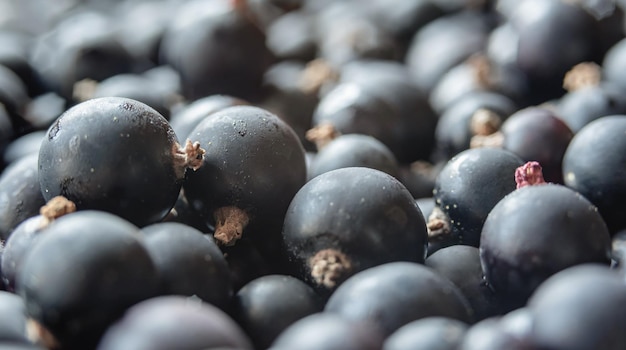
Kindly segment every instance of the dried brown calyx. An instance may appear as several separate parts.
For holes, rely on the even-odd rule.
[[[444,240],[450,235],[451,231],[450,222],[449,218],[446,213],[437,206],[435,206],[432,211],[428,218],[427,226],[428,240],[430,242],[439,242]]]
[[[516,169],[515,174],[515,179],[518,189],[527,186],[542,184],[547,183],[544,179],[541,166],[538,162],[534,161],[530,161],[521,166]]]
[[[335,249],[330,248],[319,251],[309,260],[310,273],[315,283],[326,288],[331,289],[335,288],[343,279],[345,279],[351,270],[352,266],[349,258],[341,252]]]
[[[502,122],[502,119],[499,114],[489,109],[485,108],[479,108],[472,116],[470,122],[470,126],[473,134],[478,135],[485,136],[493,134],[499,130]]]
[[[216,239],[217,243],[226,246],[231,246],[235,244],[237,240],[241,239],[243,232],[249,221],[249,217],[246,211],[234,206],[225,206],[217,209],[214,213],[214,218],[216,222],[214,237]]]
[[[578,90],[587,87],[596,86],[600,83],[602,76],[601,66],[593,62],[584,62],[576,65],[566,73],[563,82],[563,88],[570,92]]]
[[[82,102],[93,98],[95,94],[96,90],[98,86],[98,82],[92,79],[86,78],[74,83],[72,93],[72,97],[77,101]]]
[[[260,31],[265,32],[265,26],[258,16],[254,11],[254,5],[251,6],[248,0],[228,0],[227,4],[228,4],[233,11],[239,16],[244,19],[250,24],[255,27]]]
[[[76,211],[76,207],[75,203],[63,196],[56,196],[51,199],[43,206],[40,209],[40,214],[42,218],[40,228],[46,227],[48,225],[53,221],[58,218],[62,216]]]
[[[333,140],[341,135],[339,131],[335,127],[332,123],[322,123],[308,130],[305,135],[306,139],[314,143],[318,151],[325,147],[329,143]]]
[[[177,176],[180,178],[184,177],[185,172],[187,168],[194,170],[194,171],[198,169],[202,166],[204,158],[205,150],[201,148],[199,142],[192,142],[188,139],[186,142],[184,147],[177,143],[174,144],[172,152],[174,157],[174,163]]]
[[[480,108],[472,116],[470,120],[470,128],[473,135],[470,141],[470,148],[489,147],[502,147],[504,135],[499,131],[502,123],[502,119],[500,115],[490,109]]]
[[[247,0],[230,0],[230,3],[233,8],[237,10],[242,10],[246,9],[247,11],[248,3],[247,5]]]
[[[49,330],[36,320],[29,318],[26,322],[26,335],[29,340],[34,343],[42,346],[47,349],[57,349],[61,348],[60,344],[56,338]]]
[[[493,70],[490,62],[487,56],[483,54],[476,54],[467,59],[467,63],[472,67],[475,80],[481,88],[489,89],[492,85],[492,78]]]
[[[332,83],[338,81],[339,75],[333,67],[324,60],[319,58],[308,62],[298,82],[299,87],[302,92],[308,95],[317,95],[323,86],[328,83]]]

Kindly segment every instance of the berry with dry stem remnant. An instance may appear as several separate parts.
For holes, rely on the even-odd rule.
[[[49,128],[40,148],[38,161],[40,186],[44,199],[49,200],[54,197],[61,195],[74,202],[78,210],[97,210],[109,212],[127,219],[137,226],[143,226],[160,221],[167,215],[178,199],[187,168],[196,170],[201,164],[203,151],[197,143],[188,142],[183,148],[178,144],[176,135],[166,119],[155,110],[144,103],[129,98],[113,97],[89,99],[65,111]]]
[[[350,273],[351,265],[349,258],[346,255],[335,249],[326,249],[320,251],[311,258],[309,264],[312,277],[316,283],[330,289],[334,288],[339,283],[344,279],[346,275]]]
[[[543,177],[542,168],[538,162],[534,161],[530,161],[521,166],[516,169],[515,174],[515,178],[517,189],[527,186],[541,184],[546,183]]]
[[[379,170],[363,167],[346,167],[325,172],[307,182],[293,198],[286,215],[282,232],[283,242],[289,257],[290,264],[300,277],[326,296],[336,289],[343,281],[359,271],[387,262],[404,261],[423,262],[426,253],[427,231],[425,220],[408,189],[394,177]]]

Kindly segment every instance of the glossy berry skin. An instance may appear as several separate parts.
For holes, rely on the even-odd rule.
[[[514,6],[507,20],[499,29],[504,28],[507,38],[503,40],[491,40],[490,44],[496,41],[500,44],[489,47],[490,54],[502,64],[518,66],[529,78],[531,85],[531,89],[540,91],[543,95],[543,101],[563,94],[562,85],[563,75],[575,64],[593,59],[595,51],[598,47],[597,33],[594,27],[595,18],[578,3],[572,3],[555,0],[530,0],[521,2],[519,6]]]
[[[348,15],[341,15],[341,11],[337,11],[334,15],[323,16],[326,13],[322,13],[322,19],[317,21],[318,43],[318,56],[336,67],[340,67],[354,60],[371,58],[393,60],[398,58],[397,46],[390,33],[384,30],[372,22],[358,16],[351,15],[353,11],[347,6],[343,6],[348,10],[344,10]]]
[[[277,272],[268,261],[272,258],[263,256],[256,247],[254,243],[247,239],[243,239],[238,241],[236,245],[227,247],[221,247],[229,268],[233,288],[234,292],[239,290],[248,283],[257,278]]]
[[[178,92],[173,88],[156,80],[144,74],[117,74],[98,83],[95,88],[93,94],[90,98],[95,98],[116,96],[134,99],[143,103],[153,108],[160,114],[169,120],[170,116],[170,105],[180,96],[177,96]]]
[[[481,230],[486,217],[492,209],[504,196],[516,189],[514,174],[515,169],[523,164],[522,160],[512,152],[496,148],[476,148],[463,151],[450,160],[437,176],[433,192],[437,207],[448,217],[449,229],[439,237],[428,237],[432,241],[443,240],[477,246],[480,241]]]
[[[41,143],[46,134],[46,130],[37,130],[35,131],[29,132],[12,140],[7,146],[3,154],[3,159],[7,167],[18,160],[30,154],[38,154]],[[63,111],[53,117],[55,120]],[[50,125],[50,123],[46,123],[46,127]]]
[[[385,339],[383,350],[424,350],[428,349],[435,350],[456,350],[463,339],[468,328],[468,324],[458,320],[444,317],[426,317],[409,323],[401,327]]]
[[[42,143],[39,154],[39,175],[42,194],[46,200],[58,195],[62,195],[74,202],[79,210],[90,209],[107,211],[127,219],[140,227],[161,220],[173,206],[177,199],[184,175],[184,168],[176,165],[175,153],[178,149],[175,134],[163,116],[145,104],[130,99],[115,97],[105,97],[86,101],[71,108],[61,115],[48,130],[47,136]]]
[[[481,263],[487,282],[497,294],[505,297],[514,305],[523,305],[536,288],[551,275],[570,266],[588,262],[609,263],[611,239],[605,223],[595,207],[580,194],[562,185],[544,183],[519,188],[504,198],[492,209],[483,226],[480,247]]]
[[[484,320],[473,325],[466,331],[465,335],[456,350],[500,350],[504,349],[511,350],[534,350],[534,347],[524,339],[520,339],[507,331],[502,324],[501,318],[492,317]]]
[[[449,70],[473,54],[482,50],[487,41],[487,36],[489,32],[489,24],[483,14],[477,11],[461,11],[447,16],[440,17],[428,23],[414,35],[409,45],[405,59],[406,64],[410,71],[411,76],[418,86],[421,92],[427,94],[433,89],[441,77]]]
[[[355,133],[369,135],[381,140],[389,147],[391,142],[396,142],[400,139],[397,133],[404,130],[396,129],[400,122],[400,117],[393,109],[389,101],[385,100],[382,96],[373,94],[360,84],[352,82],[345,82],[335,86],[322,97],[314,112],[312,122],[314,126],[330,122],[341,134]]]
[[[12,161],[10,157],[11,154],[9,152],[9,157],[4,156],[10,148],[13,142],[14,134],[14,128],[4,107],[0,107],[0,151],[3,155],[3,160],[0,164],[0,169],[4,169],[6,165]]]
[[[195,296],[224,310],[230,302],[233,294],[229,268],[223,254],[216,244],[213,238],[190,226],[181,223],[171,222],[163,222],[145,226],[142,231],[145,235],[145,245],[157,269],[160,281],[160,294],[169,295]]]
[[[560,116],[574,133],[578,133],[584,126],[597,119],[605,116],[617,114],[626,114],[626,99],[623,93],[623,88],[616,84],[611,82],[602,82],[601,84],[585,87],[565,94],[558,102],[557,109]]]
[[[2,269],[2,280],[4,285],[8,291],[15,292],[16,279],[17,273],[22,267],[25,257],[30,251],[40,237],[40,233],[46,229],[43,223],[44,218],[40,215],[36,215],[23,221],[14,229],[8,239],[5,241],[0,260]]]
[[[25,86],[28,96],[34,97],[44,92],[40,79],[35,72],[33,65],[29,62],[32,46],[32,37],[24,32],[13,30],[4,30],[0,35],[0,65],[8,68],[18,76]]]
[[[435,111],[442,113],[466,95],[481,92],[491,92],[504,95],[510,98],[518,105],[525,105],[530,97],[527,84],[527,77],[516,67],[497,64],[481,53],[476,53],[444,74],[433,88],[429,97],[429,101]]]
[[[352,320],[370,322],[378,328],[387,336],[406,324],[425,317],[440,316],[452,318],[467,323],[471,322],[473,317],[471,309],[467,301],[456,286],[446,278],[440,275],[433,270],[421,264],[406,262],[391,262],[362,271],[352,276],[340,286],[326,303],[324,311],[337,314]]]
[[[419,161],[407,166],[400,166],[399,168],[398,179],[403,183],[416,199],[425,198],[432,198],[435,180],[438,173],[445,165],[445,163],[441,162],[434,164],[427,162],[419,162]],[[427,218],[430,214],[430,208],[428,212],[422,210],[423,213]]]
[[[342,80],[322,97],[313,114],[312,124],[316,126],[321,124],[330,123],[342,134],[356,133],[373,136],[388,146],[400,163],[408,163],[420,159],[426,159],[433,148],[433,132],[438,119],[413,82],[407,78],[408,73],[402,65],[387,62],[383,60],[356,61],[346,66]]]
[[[311,180],[300,189],[291,202],[283,226],[283,242],[289,257],[299,276],[323,292],[330,292],[351,275],[370,267],[393,261],[403,261],[422,262],[425,256],[426,230],[424,219],[409,191],[396,179],[382,171],[363,167],[349,167],[326,172]],[[335,270],[325,270],[325,260],[338,265]],[[327,252],[333,257],[324,258]]]
[[[374,0],[363,4],[367,7],[369,15],[374,23],[392,34],[396,42],[401,47],[403,54],[409,44],[412,37],[420,28],[432,21],[445,14],[444,9],[434,2],[411,1],[400,3],[390,7],[388,2],[383,0]]]
[[[515,111],[517,108],[513,100],[506,96],[496,92],[480,91],[474,91],[466,94],[442,112],[435,130],[436,146],[433,156],[436,162],[443,161],[447,161],[459,153],[470,148],[472,138],[475,134],[472,129],[472,117],[481,110],[486,110],[495,114],[503,120]]]
[[[348,319],[336,314],[321,312],[302,318],[283,331],[273,343],[270,349],[281,350],[295,349],[306,350],[317,350],[321,349],[330,350],[376,350],[381,348],[384,338],[381,332],[369,323]]]
[[[516,154],[524,161],[537,161],[541,164],[544,177],[546,182],[563,183],[562,170],[562,162],[565,151],[574,134],[564,121],[557,115],[547,109],[539,107],[530,107],[518,111],[507,118],[500,129],[503,139],[502,147]]]
[[[196,100],[181,108],[175,113],[173,113],[169,121],[178,138],[180,143],[185,142],[191,131],[205,118],[211,114],[224,108],[239,105],[244,105],[249,104],[243,100],[227,95],[212,95]]]
[[[226,94],[249,100],[258,100],[263,74],[272,61],[271,53],[265,44],[265,34],[246,13],[245,5],[240,6],[234,2],[220,0],[208,1],[185,1],[166,28],[161,42],[159,63],[172,66],[180,73],[183,93],[187,99],[194,100],[214,94]]]
[[[9,113],[19,115],[21,110],[25,104],[29,102],[30,97],[28,93],[28,88],[25,84],[25,82],[15,70],[11,66],[6,64],[9,62],[0,63],[0,98],[5,106]],[[2,44],[10,44],[6,42]]]
[[[232,314],[234,318],[244,329],[258,349],[266,349],[270,346],[277,336],[293,323],[307,316],[321,311],[323,306],[320,298],[309,285],[295,277],[274,274],[260,277],[249,282],[238,291],[233,300],[232,307]]]
[[[122,218],[106,212],[86,210],[64,215],[53,222],[28,253],[17,276],[17,293],[24,298],[27,315],[49,332],[63,348],[71,349],[92,348],[106,328],[133,304],[156,295],[158,286],[157,271],[143,243],[141,233],[138,228]]]
[[[236,106],[223,109],[202,121],[190,134],[206,151],[202,166],[195,172],[189,172],[184,187],[185,193],[193,208],[201,213],[210,225],[216,225],[215,210],[224,207],[236,207],[245,211],[250,223],[243,230],[243,235],[260,242],[261,248],[276,249],[275,241],[271,237],[278,237],[284,216],[290,201],[306,180],[306,169],[304,149],[293,129],[275,115],[259,107],[245,106]],[[218,239],[218,243],[229,245],[236,242],[224,243]]]
[[[422,213],[425,220],[427,220],[435,206],[435,201],[433,197],[424,197],[420,198],[417,198],[415,201],[417,205]]]
[[[601,64],[604,73],[603,78],[623,88],[626,87],[626,79],[624,67],[624,57],[626,57],[626,38],[622,38],[611,47],[606,53]]]
[[[308,175],[309,179],[331,170],[348,167],[362,166],[380,170],[398,178],[399,169],[397,161],[394,155],[385,144],[371,136],[359,134],[346,134],[338,137],[327,144],[315,155],[308,169]]]
[[[270,22],[265,30],[266,34],[266,45],[273,55],[283,61],[296,61],[307,62],[315,58],[317,51],[315,24],[316,17],[307,11],[302,11],[294,10],[283,14]]]
[[[613,234],[612,238],[611,259],[612,257],[611,268],[616,270],[624,276],[626,277],[626,230],[620,230]]]
[[[623,307],[626,302],[626,287],[622,276],[604,266],[593,264],[585,264],[566,269],[556,274],[542,284],[529,301],[528,305],[533,319],[532,338],[537,347],[544,349],[566,350],[600,349],[615,350],[622,349],[626,343],[626,336],[623,332],[623,326],[626,322],[626,312]]]
[[[105,332],[96,349],[101,350],[133,349],[142,350],[197,349],[232,349],[253,350],[251,342],[241,328],[225,313],[212,305],[193,298],[175,295],[177,296],[164,296],[148,299],[134,305]]]
[[[83,79],[89,79],[100,81],[117,74],[130,72],[132,68],[132,57],[117,38],[112,21],[106,15],[93,11],[84,11],[66,16],[55,25],[46,35],[42,35],[32,48],[31,61],[46,89],[53,90],[68,101],[72,101],[74,84]]]
[[[312,114],[319,101],[319,97],[316,91],[323,87],[318,87],[315,77],[310,74],[312,67],[317,66],[326,67],[322,61],[312,61],[308,63],[299,61],[287,60],[278,62],[266,70],[263,81],[264,95],[263,99],[258,106],[264,108],[278,116],[293,128],[308,152],[316,150],[315,145],[306,138],[306,133],[311,127]]]
[[[359,60],[346,65],[341,70],[341,82],[353,82],[363,87],[366,94],[371,94],[371,98],[379,98],[390,104],[393,113],[397,115],[398,120],[393,124],[390,116],[382,116],[380,126],[387,131],[381,132],[375,129],[375,125],[370,125],[370,132],[389,147],[401,164],[408,164],[416,160],[424,160],[428,158],[434,146],[434,131],[439,118],[432,109],[425,96],[421,94],[418,88],[410,78],[410,74],[406,66],[394,61],[375,60]],[[357,122],[353,129],[361,128]]]
[[[435,252],[426,259],[425,265],[431,268],[454,283],[466,297],[474,312],[476,322],[502,313],[499,300],[493,292],[488,286],[484,278],[479,255],[479,249],[472,246],[458,244],[440,249]]]
[[[612,233],[626,227],[626,172],[626,141],[624,137],[626,130],[626,115],[614,115],[600,118],[584,127],[574,136],[565,153],[563,160],[563,174],[565,185],[579,192],[596,206],[603,217]]]
[[[31,343],[27,338],[26,329],[27,318],[25,314],[26,307],[22,298],[16,294],[4,291],[0,291],[0,311],[4,316],[0,324],[0,345],[1,347],[3,342],[27,345]]]
[[[0,196],[2,199],[0,202],[0,238],[6,240],[17,226],[25,220],[39,213],[39,208],[46,203],[40,191],[38,172],[38,154],[31,154],[23,157],[7,168],[2,173],[0,177]]]

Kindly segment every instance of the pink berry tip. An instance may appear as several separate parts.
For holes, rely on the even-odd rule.
[[[544,179],[541,166],[538,162],[534,161],[530,161],[517,168],[515,172],[515,179],[518,189],[523,187],[528,186],[546,183]]]

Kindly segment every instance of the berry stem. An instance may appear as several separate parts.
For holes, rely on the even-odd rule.
[[[309,260],[309,264],[311,276],[316,284],[323,286],[329,289],[336,287],[339,282],[344,278],[351,268],[351,263],[348,257],[340,251],[330,248],[332,249],[325,249],[318,252]]]
[[[332,123],[322,123],[308,130],[305,135],[306,139],[314,143],[318,151],[325,147],[329,143],[339,136],[340,134]]]
[[[470,121],[470,126],[473,134],[478,135],[485,136],[493,134],[499,130],[502,122],[502,118],[495,112],[489,109],[485,108],[478,108],[473,114]]]
[[[76,211],[76,204],[63,196],[56,196],[49,200],[45,205],[41,207],[39,212],[42,217],[42,221],[40,227],[42,228],[46,226],[54,220],[62,216]]]
[[[308,62],[301,75],[298,82],[300,90],[305,94],[310,95],[317,95],[324,85],[331,82],[335,82],[339,79],[338,74],[334,68],[323,59],[318,58]]]
[[[472,116],[470,120],[470,127],[473,135],[470,141],[470,148],[489,147],[496,147],[501,148],[504,141],[504,136],[500,129],[502,118],[495,112],[491,110],[483,108],[479,108]]]
[[[76,101],[81,102],[94,98],[95,93],[98,87],[98,81],[91,79],[87,78],[76,82],[73,86],[72,96]]]
[[[491,88],[492,82],[491,84],[492,79],[493,69],[490,62],[486,55],[482,54],[476,54],[468,58],[467,62],[473,69],[474,77],[479,86],[485,89]]]
[[[516,169],[515,174],[515,179],[518,189],[527,186],[542,184],[547,183],[544,179],[541,166],[538,162],[534,161],[530,161],[521,166]]]
[[[36,320],[29,318],[26,323],[26,335],[29,340],[35,344],[41,345],[48,349],[60,349],[60,344],[53,334],[49,330]]]
[[[450,221],[448,216],[442,209],[437,206],[434,207],[432,211],[428,218],[427,226],[428,238],[429,243],[442,241],[449,236],[451,232]]]
[[[565,75],[563,82],[563,88],[570,92],[578,90],[586,87],[597,86],[600,82],[602,74],[601,68],[598,64],[591,62],[584,62],[576,65],[569,71]]]
[[[185,171],[189,168],[195,171],[202,166],[204,158],[205,150],[201,148],[199,142],[192,142],[188,139],[186,142],[184,147],[177,143],[174,144],[173,149],[174,162],[177,175],[180,178],[184,177]]]
[[[216,222],[214,237],[219,244],[226,246],[233,246],[242,236],[243,232],[249,221],[249,215],[243,210],[235,206],[219,207],[214,213],[214,218]]]

